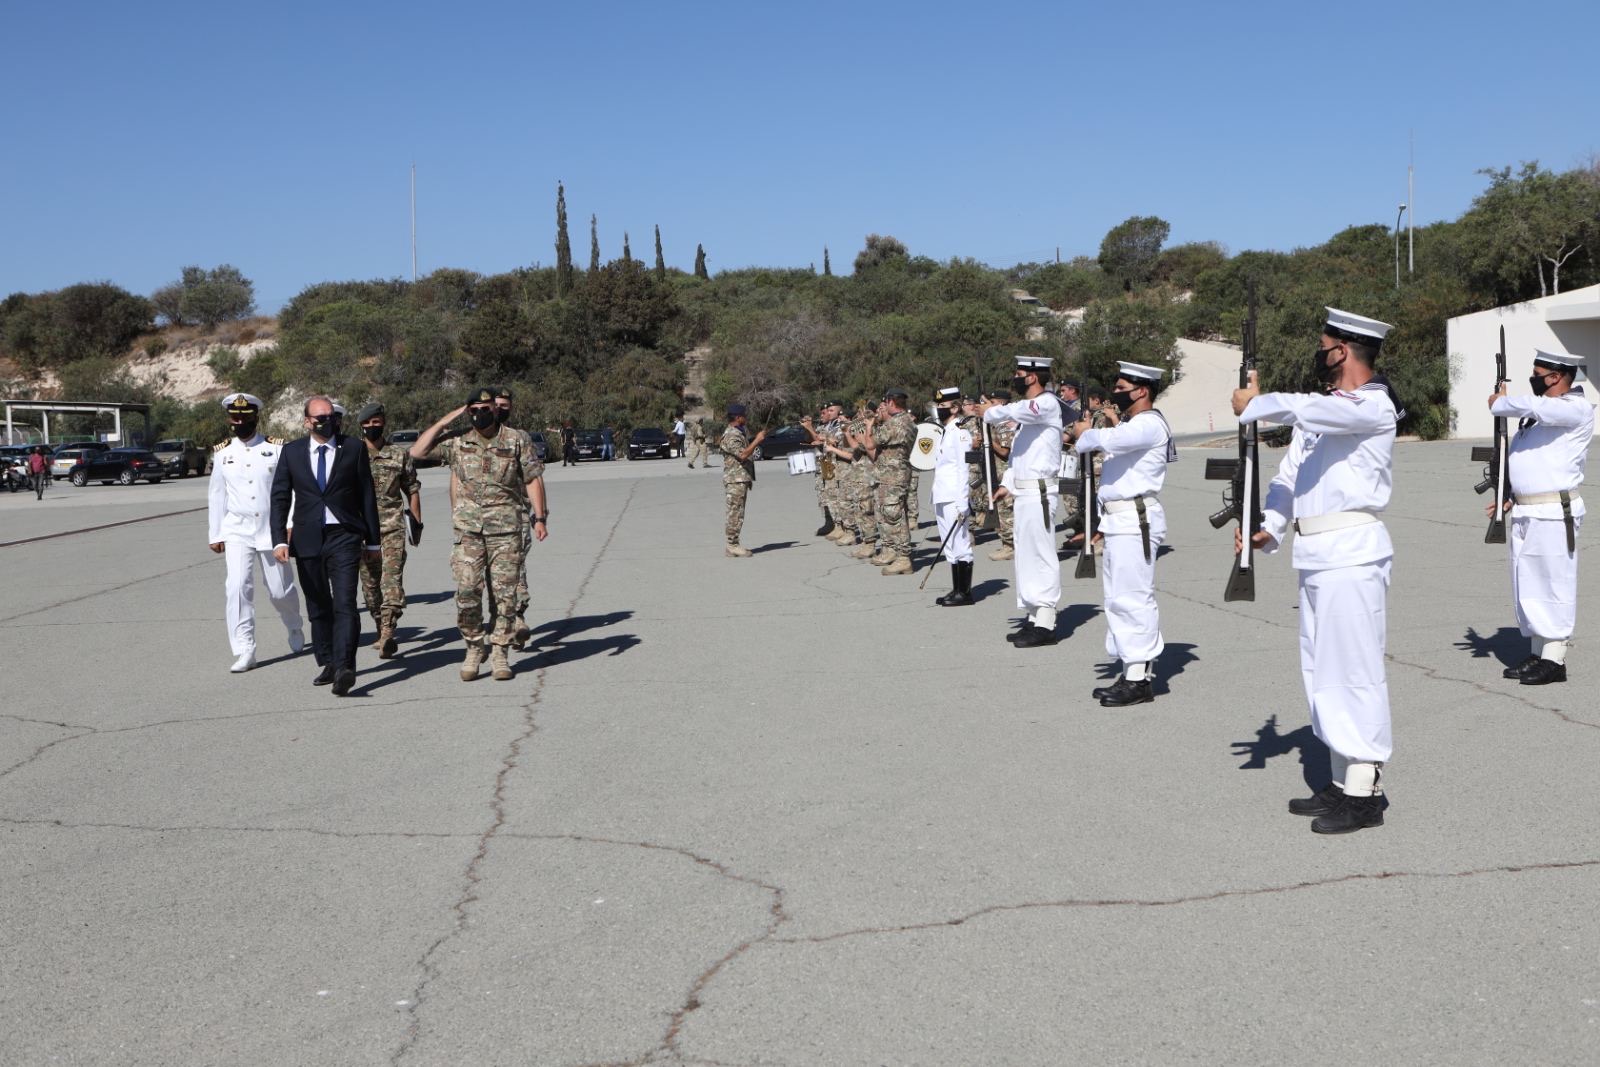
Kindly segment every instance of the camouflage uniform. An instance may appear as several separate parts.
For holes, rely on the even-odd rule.
[[[872,473],[873,463],[862,448],[851,449],[855,457],[849,467],[849,488],[850,512],[854,527],[864,544],[872,544],[877,540],[878,532],[875,510],[875,484]],[[848,431],[859,440],[867,434],[864,418],[859,415],[848,424]]]
[[[837,457],[826,451],[826,445],[842,445],[841,428],[844,423],[839,418],[817,427],[815,433],[822,443],[819,447],[816,484],[819,506],[832,516],[835,522],[842,525],[844,509],[840,487],[841,473]],[[834,478],[824,479],[823,472],[830,466],[834,472]]]
[[[1081,483],[1075,481],[1069,485],[1064,480],[1061,494],[1064,505],[1065,514],[1064,525],[1079,533],[1083,532],[1082,514]],[[1101,429],[1109,427],[1111,423],[1103,407],[1089,411],[1089,418],[1092,428]],[[1093,468],[1097,481],[1104,461],[1103,453],[1096,451],[1091,453]]]
[[[749,440],[743,428],[730,424],[725,430],[719,442],[719,448],[722,453],[726,511],[725,524],[726,543],[729,547],[738,546],[743,522],[747,495],[755,479],[753,460],[740,460],[739,456],[749,447]]]
[[[488,592],[491,617],[488,633],[491,644],[508,647],[513,637],[518,578],[527,530],[526,484],[543,474],[543,466],[525,433],[501,425],[493,438],[485,439],[474,430],[438,446],[441,461],[450,467],[457,486],[453,511],[454,543],[451,562],[456,584],[457,625],[468,644],[480,643],[485,635],[483,597]]]
[[[873,471],[877,483],[875,504],[879,528],[878,533],[885,554],[895,557],[909,557],[911,553],[910,535],[907,523],[907,494],[911,483],[910,450],[916,438],[916,422],[909,412],[901,411],[873,427],[873,440],[876,452]]]
[[[706,435],[702,420],[694,420],[688,424],[688,433],[689,445],[687,457],[689,467],[693,468],[698,457],[703,465],[709,467],[709,457],[706,445]]]
[[[393,630],[404,609],[403,570],[407,554],[403,513],[408,509],[411,495],[419,491],[419,481],[411,458],[405,446],[389,443],[375,451],[369,449],[370,465],[380,524],[381,559],[374,561],[363,556],[361,563],[361,578],[366,607],[381,633]]]
[[[1002,497],[996,509],[999,539],[1006,548],[1013,548],[1013,497],[1009,493]],[[1016,425],[1009,423],[991,429],[991,440],[993,444],[1009,451],[1016,434]],[[996,457],[996,473],[997,483],[1009,467],[1008,459]]]

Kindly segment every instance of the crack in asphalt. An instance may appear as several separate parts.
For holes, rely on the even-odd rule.
[[[38,747],[29,755],[17,763],[0,770],[0,780],[34,762],[56,746],[95,734],[96,730],[86,729],[81,732],[55,739]]]
[[[986,906],[951,918],[910,924],[858,928],[802,937],[775,937],[768,939],[775,945],[820,944],[860,937],[901,934],[955,927],[986,916],[1036,910],[1062,910],[1084,908],[1143,908],[1166,907],[1302,891],[1358,882],[1379,882],[1398,879],[1461,879],[1490,875],[1600,868],[1600,858],[1581,860],[1505,865],[1445,872],[1413,871],[1358,872],[1322,879],[1243,889],[1225,889],[1207,893],[1164,898],[1065,899],[1054,901],[1030,901]]]
[[[431,987],[442,972],[438,957],[444,946],[461,935],[468,925],[471,907],[479,898],[478,892],[483,880],[482,868],[492,842],[501,832],[506,820],[505,789],[511,773],[517,769],[525,746],[537,732],[536,713],[541,704],[549,667],[540,667],[535,674],[533,691],[524,707],[522,731],[512,739],[495,777],[489,804],[491,818],[488,827],[478,835],[477,847],[464,870],[462,893],[449,911],[452,917],[449,928],[424,950],[416,965],[420,977],[407,1001],[404,1012],[407,1022],[405,1037],[389,1058],[392,1065],[401,1064],[415,1048],[421,1036],[422,1012]],[[576,616],[577,608],[617,533],[640,483],[636,481],[631,484],[617,516],[570,600],[562,619],[569,620]]]

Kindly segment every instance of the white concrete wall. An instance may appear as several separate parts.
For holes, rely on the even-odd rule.
[[[1499,328],[1504,324],[1506,333],[1508,393],[1528,394],[1534,349],[1563,351],[1588,357],[1591,371],[1600,372],[1600,285],[1545,298],[1450,319],[1447,325],[1453,438],[1487,438],[1493,435],[1493,422],[1486,405],[1494,380],[1495,356],[1499,348]],[[1597,400],[1595,384],[1584,383],[1592,405]]]

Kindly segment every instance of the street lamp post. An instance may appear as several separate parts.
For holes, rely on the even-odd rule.
[[[1399,226],[1402,217],[1407,208],[1407,204],[1401,202],[1398,206],[1397,216],[1394,231],[1395,263],[1395,279],[1396,289],[1400,288]]]

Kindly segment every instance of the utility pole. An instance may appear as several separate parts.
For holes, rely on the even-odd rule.
[[[417,254],[416,231],[416,169],[414,161],[410,168],[411,232],[411,269],[413,283],[417,280]]]
[[[1411,205],[1407,218],[1408,230],[1407,238],[1408,256],[1408,276],[1414,274],[1414,129],[1410,135],[1410,149],[1408,165],[1408,205]]]

